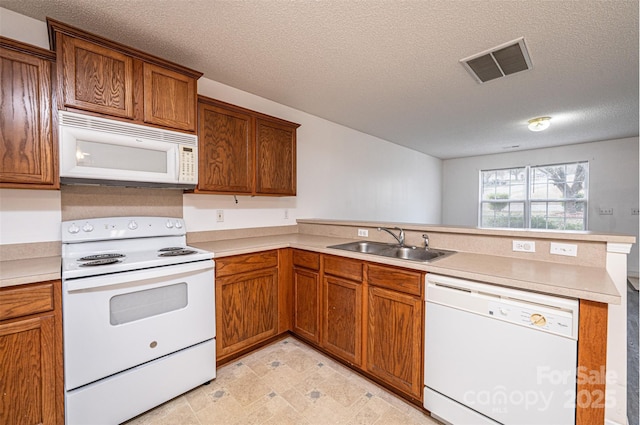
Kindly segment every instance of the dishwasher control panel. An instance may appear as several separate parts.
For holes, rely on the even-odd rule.
[[[426,277],[425,301],[460,310],[525,327],[536,331],[550,333],[573,339],[577,339],[579,308],[578,300],[530,292],[519,289],[498,286],[429,273]]]
[[[529,305],[515,301],[509,300],[493,301],[489,300],[487,304],[487,314],[496,318],[510,322],[547,331],[566,336],[572,336],[572,331],[573,319],[571,314],[564,311],[533,305]]]

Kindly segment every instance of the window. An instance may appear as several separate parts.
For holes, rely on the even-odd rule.
[[[482,170],[480,178],[480,191],[481,195],[479,221],[480,227],[526,228],[569,230],[585,230],[588,192],[588,162],[583,162],[524,167],[494,170]]]

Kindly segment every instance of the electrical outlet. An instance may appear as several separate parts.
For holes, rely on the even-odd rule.
[[[526,252],[535,252],[535,242],[533,241],[523,241],[513,240],[512,243],[512,247],[513,251]]]
[[[284,209],[284,218],[286,221],[289,217],[288,209]]]
[[[602,215],[613,215],[613,208],[602,208],[602,206],[599,210],[599,214]]]
[[[216,221],[219,222],[224,222],[224,211],[222,210],[217,210],[216,213]]]
[[[368,237],[368,230],[366,229],[358,229],[358,236],[363,237]]]
[[[577,257],[577,245],[573,244],[558,243],[552,242],[550,245],[550,253],[552,254],[559,255]]]
[[[640,209],[638,208],[632,208],[631,211],[631,215],[639,215],[640,213]]]

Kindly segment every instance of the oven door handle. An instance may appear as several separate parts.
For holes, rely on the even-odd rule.
[[[209,270],[214,270],[214,264],[213,260],[201,261],[165,266],[133,271],[96,276],[87,278],[79,278],[66,280],[63,285],[67,293],[85,290],[102,289],[109,287],[125,284],[129,286],[135,285],[139,282],[161,278],[166,279],[170,279],[197,272]],[[212,278],[212,285],[215,283]]]

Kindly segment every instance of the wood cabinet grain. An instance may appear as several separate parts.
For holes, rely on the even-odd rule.
[[[201,102],[198,104],[199,118],[199,169],[198,192],[251,194],[253,190],[254,170],[254,147],[252,131],[252,119],[250,115]]]
[[[0,424],[5,425],[64,424],[64,415],[62,369],[61,290],[59,281],[47,282],[0,289],[0,359]]]
[[[323,282],[323,318],[322,347],[355,366],[360,366],[362,357],[362,283],[337,277],[325,275]]]
[[[261,194],[291,196],[296,195],[296,128],[289,125],[261,119],[256,119],[256,182],[255,193]]]
[[[47,18],[51,46],[58,54],[58,105],[60,109],[78,110],[136,123],[192,133],[196,133],[197,81],[203,73],[193,70],[58,21]]]
[[[107,48],[91,42],[60,34],[58,39],[60,56],[59,69],[62,103],[64,107],[73,107],[84,110],[119,117],[133,119],[133,84],[134,80],[133,67],[133,57]]]
[[[199,95],[198,99],[199,181],[195,193],[215,193],[281,196],[296,196],[296,130],[299,125],[214,99]]]
[[[320,261],[320,254],[312,252],[296,249],[292,249],[292,261],[293,273],[292,277],[293,295],[293,310],[292,331],[300,337],[314,344],[319,344],[320,340],[321,320],[320,312],[321,300]]]
[[[278,282],[277,251],[266,252],[229,257],[216,261],[216,317],[217,361],[221,362],[249,348],[278,334],[279,319],[278,314]]]
[[[0,187],[36,189],[59,189],[56,145],[53,138],[52,111],[52,65],[56,55],[52,52],[2,37],[0,37],[0,102],[2,106],[0,114]]]
[[[293,318],[293,332],[299,336],[309,341],[317,344],[320,340],[320,312],[321,290],[319,272],[299,267],[294,267],[293,274],[294,307]]]
[[[423,301],[418,297],[379,287],[370,286],[368,290],[367,353],[366,371],[388,384],[417,400],[422,400],[423,376],[422,368],[423,362]]]
[[[193,132],[196,127],[196,79],[177,72],[163,68],[153,64],[143,63],[144,77],[144,118],[145,122],[161,126]]]
[[[581,299],[579,307],[578,352],[578,375],[576,393],[576,424],[605,424],[605,411],[606,375],[602,373],[606,370],[608,305],[606,304]]]

